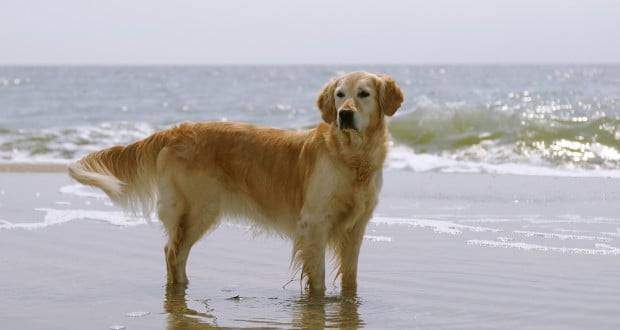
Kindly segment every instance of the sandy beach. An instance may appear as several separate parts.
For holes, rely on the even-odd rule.
[[[307,298],[289,269],[291,243],[279,238],[253,233],[243,223],[223,224],[194,248],[188,265],[189,287],[166,287],[163,254],[164,234],[159,224],[124,214],[97,191],[77,185],[61,172],[4,171],[0,176],[0,320],[4,329],[179,329],[216,327],[253,328],[333,327],[478,329],[518,328],[523,329],[620,328],[620,179],[468,174],[437,174],[387,170],[379,207],[368,230],[361,255],[358,297],[342,298],[330,274],[327,298],[318,301]]]

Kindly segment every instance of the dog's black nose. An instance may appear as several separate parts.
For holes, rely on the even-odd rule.
[[[339,111],[338,115],[339,119],[339,125],[341,129],[350,128],[354,128],[353,122],[354,120],[354,111],[352,110],[344,109]]]

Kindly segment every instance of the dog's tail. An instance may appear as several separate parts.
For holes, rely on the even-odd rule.
[[[170,135],[165,131],[156,133],[145,139],[126,146],[117,146],[91,153],[69,166],[68,170],[71,177],[83,184],[97,187],[103,190],[110,198],[114,202],[124,208],[135,212],[142,211],[146,216],[153,211],[157,196],[156,184],[157,184],[156,165],[159,152],[170,142]]]

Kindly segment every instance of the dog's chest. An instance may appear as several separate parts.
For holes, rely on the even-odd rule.
[[[381,187],[382,175],[381,170],[368,172],[362,181],[355,171],[335,165],[325,158],[316,167],[308,188],[304,208],[314,214],[323,214],[322,218],[330,219],[332,224],[349,228],[353,226],[359,221],[365,221],[371,216],[378,199],[378,194]]]
[[[336,191],[329,207],[333,226],[342,228],[345,230],[352,228],[358,223],[368,221],[377,203],[378,199],[380,175],[373,173],[368,178],[362,185],[354,180],[342,183],[342,188]]]

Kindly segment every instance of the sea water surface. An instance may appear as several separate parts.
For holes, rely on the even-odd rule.
[[[185,66],[137,67],[122,66],[82,67],[0,67],[0,162],[69,162],[91,151],[140,139],[157,130],[185,121],[241,121],[292,129],[303,129],[315,124],[321,119],[314,104],[318,91],[332,77],[357,69],[390,74],[398,81],[406,96],[403,106],[391,121],[390,129],[393,143],[387,166],[417,171],[501,173],[543,175],[620,177],[620,65],[461,66]]]
[[[365,234],[360,260],[358,295],[343,295],[338,287],[332,255],[328,252],[326,275],[327,296],[321,300],[304,295],[298,274],[290,268],[291,242],[263,233],[257,233],[248,223],[225,221],[192,249],[188,269],[190,286],[166,285],[163,249],[166,239],[160,224],[121,212],[102,192],[74,183],[65,173],[0,173],[0,263],[0,317],[3,329],[210,329],[216,327],[306,329],[339,328],[402,329],[619,329],[620,296],[620,218],[620,193],[617,179],[597,178],[570,178],[474,174],[416,173],[386,169],[379,204]]]

